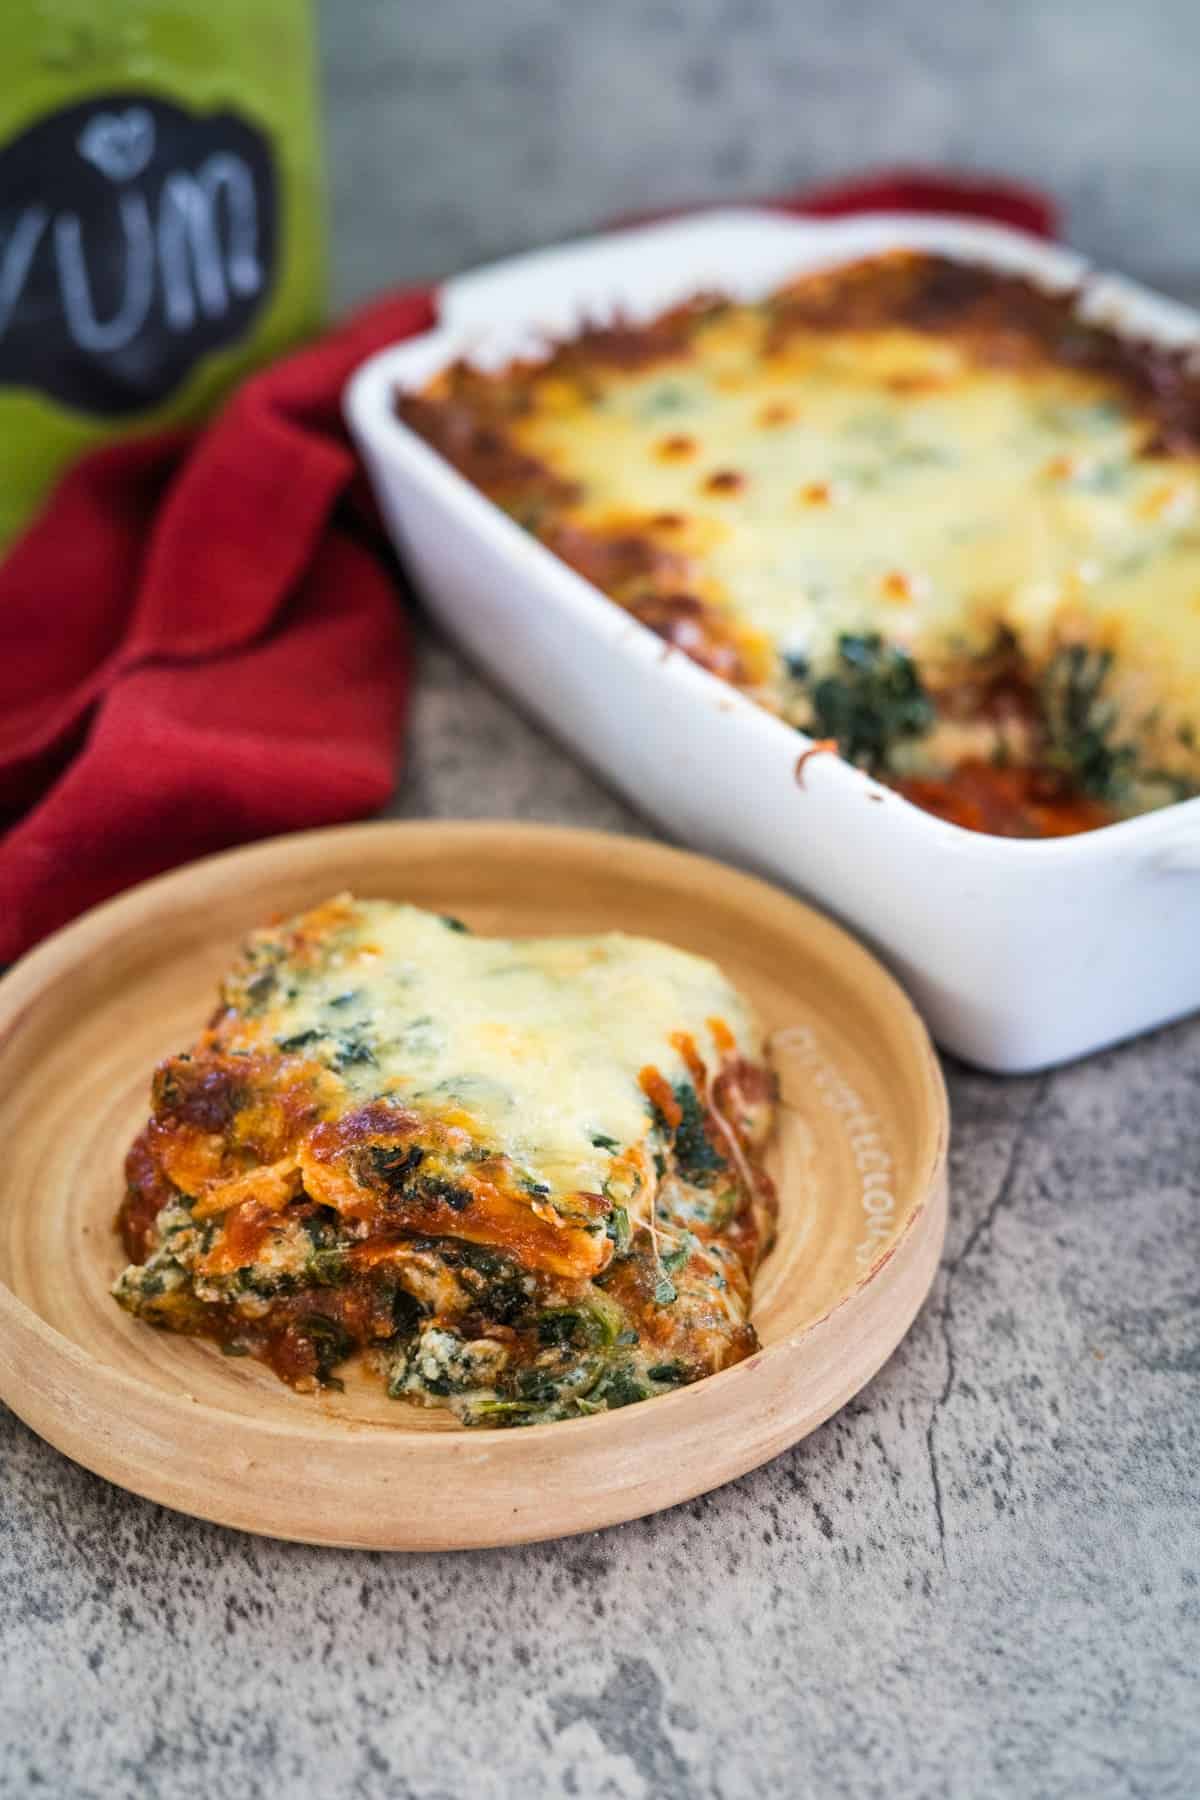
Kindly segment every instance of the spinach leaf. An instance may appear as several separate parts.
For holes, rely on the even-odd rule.
[[[715,1175],[726,1170],[726,1161],[711,1142],[706,1129],[706,1116],[695,1089],[691,1084],[681,1083],[673,1091],[682,1116],[674,1134],[674,1151],[676,1167],[682,1177],[695,1186],[710,1186]]]
[[[423,1200],[430,1204],[444,1203],[456,1212],[466,1211],[473,1202],[470,1191],[442,1177],[434,1176],[421,1176],[412,1185],[413,1191]]]
[[[613,1409],[636,1403],[650,1397],[650,1392],[637,1377],[633,1369],[628,1364],[618,1364],[605,1374],[588,1396],[593,1402],[603,1400]]]
[[[652,1106],[652,1113],[659,1130],[671,1140],[676,1169],[683,1179],[696,1186],[710,1186],[716,1175],[728,1169],[726,1161],[709,1138],[706,1126],[706,1114],[694,1087],[690,1083],[682,1082],[673,1089],[673,1095],[680,1112],[679,1124],[672,1126],[658,1106]],[[665,1172],[665,1163],[657,1169],[660,1179]]]
[[[391,1190],[395,1191],[406,1185],[406,1178],[419,1168],[425,1156],[425,1151],[417,1145],[369,1145],[362,1152],[363,1159],[371,1175]]]
[[[880,634],[842,634],[839,638],[836,670],[818,681],[812,691],[815,735],[835,738],[843,755],[851,762],[875,771],[885,766],[892,749],[903,740],[919,737],[930,729],[935,713],[911,658],[903,649],[886,643]]]
[[[1138,756],[1133,746],[1113,742],[1117,721],[1116,707],[1104,692],[1113,663],[1110,650],[1096,651],[1080,643],[1060,647],[1048,664],[1041,682],[1042,713],[1047,742],[1043,760],[1072,779],[1087,794],[1101,801],[1116,802],[1127,788]]]
[[[606,1231],[614,1246],[614,1254],[621,1255],[629,1249],[632,1237],[632,1230],[628,1210],[622,1206],[614,1206],[606,1222]]]
[[[547,1310],[539,1315],[537,1321],[538,1342],[543,1346],[561,1348],[594,1348],[609,1346],[618,1341],[616,1317],[592,1306],[576,1309],[568,1308]]]
[[[249,1005],[247,1009],[252,1014],[261,1013],[265,1008],[276,986],[277,974],[273,968],[269,967],[259,971],[245,984],[244,993]]]
[[[661,1254],[660,1261],[662,1268],[669,1274],[674,1274],[686,1263],[691,1254],[693,1241],[689,1240],[677,1247]]]
[[[336,1248],[314,1249],[307,1259],[305,1265],[305,1277],[316,1286],[337,1286],[344,1280],[349,1266],[344,1250]]]

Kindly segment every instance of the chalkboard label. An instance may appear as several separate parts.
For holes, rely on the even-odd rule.
[[[66,406],[91,415],[116,417],[154,408],[175,390],[202,356],[243,339],[274,283],[278,235],[277,179],[269,142],[257,129],[231,112],[200,114],[146,95],[112,94],[46,116],[0,149],[0,384],[35,388]]]

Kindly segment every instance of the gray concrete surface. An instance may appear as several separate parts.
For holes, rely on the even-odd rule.
[[[742,1481],[662,1516],[560,1544],[471,1555],[412,1557],[325,1552],[251,1539],[165,1512],[71,1466],[0,1409],[0,1795],[78,1800],[325,1800],[553,1800],[758,1800],[758,1796],[984,1800],[991,1796],[1188,1800],[1200,1790],[1200,1537],[1196,1470],[1200,1464],[1200,1020],[1047,1077],[1000,1081],[952,1067],[953,1211],[945,1265],[910,1337],[866,1391],[808,1441]],[[398,813],[522,816],[637,828],[634,818],[438,646],[427,643]]]
[[[402,0],[322,0],[320,11],[332,177],[333,287],[341,303],[398,279],[442,274],[487,256],[563,236],[633,209],[768,193],[879,164],[918,163],[1004,173],[1046,185],[1063,200],[1071,240],[1115,267],[1176,282],[1200,270],[1200,6],[1189,0],[775,0]]]
[[[1002,1082],[952,1067],[953,1209],[946,1262],[910,1338],[844,1413],[768,1468],[671,1514],[557,1545],[457,1557],[360,1556],[261,1542],[163,1512],[71,1466],[0,1409],[0,1796],[60,1800],[342,1800],[552,1800],[748,1800],[752,1797],[1189,1800],[1200,1790],[1200,1020],[1047,1077]],[[441,0],[434,6],[324,0],[337,299],[555,235],[634,206],[770,189],[880,160],[954,161],[1044,179],[1062,194],[1081,247],[1181,288],[1200,270],[1200,162],[1194,152],[1200,13],[1193,0],[994,0],[988,4],[792,4],[787,0]],[[433,643],[427,645],[397,813],[540,817],[637,830],[634,817]]]

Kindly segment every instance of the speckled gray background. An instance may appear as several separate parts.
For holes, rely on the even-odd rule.
[[[325,0],[321,12],[329,109],[336,295],[344,301],[401,277],[444,273],[473,260],[583,229],[621,212],[684,201],[761,194],[881,163],[914,162],[1005,173],[1051,186],[1066,206],[1070,235],[1080,248],[1124,269],[1189,282],[1200,272],[1200,6],[1193,0],[617,0]]]
[[[412,1558],[320,1552],[254,1540],[166,1513],[72,1467],[0,1409],[0,1795],[68,1800],[451,1800],[760,1800],[1095,1797],[1194,1800],[1200,1781],[1200,1020],[1049,1076],[1003,1082],[951,1067],[953,1211],[946,1260],[924,1313],[892,1362],[838,1418],[766,1469],[673,1513],[577,1541],[469,1556]],[[340,298],[659,200],[768,187],[878,157],[951,158],[1054,180],[1085,247],[1188,288],[1200,273],[1200,175],[1194,153],[1200,14],[1192,0],[944,6],[793,5],[747,0],[379,4],[326,0],[325,21]],[[397,813],[527,816],[638,830],[637,821],[436,643],[427,640]]]

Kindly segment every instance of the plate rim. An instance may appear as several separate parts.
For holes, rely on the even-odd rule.
[[[931,1118],[912,1183],[913,1200],[899,1233],[859,1275],[855,1283],[818,1317],[758,1350],[743,1362],[655,1400],[654,1416],[666,1430],[702,1400],[705,1408],[762,1369],[775,1375],[800,1346],[829,1330],[839,1313],[863,1298],[886,1265],[911,1253],[922,1232],[938,1239],[926,1282],[882,1358],[850,1390],[857,1393],[903,1340],[936,1275],[945,1228],[949,1111],[944,1078],[927,1029],[897,978],[843,926],[769,881],[702,854],[622,832],[535,821],[453,819],[381,820],[283,834],[207,855],[151,878],[94,907],[35,946],[0,978],[0,1045],[4,1042],[47,984],[144,910],[147,899],[162,900],[296,850],[319,859],[323,850],[335,867],[339,848],[394,838],[398,848],[422,840],[525,843],[541,851],[611,853],[615,844],[644,867],[704,869],[729,891],[740,891],[803,916],[803,930],[854,964],[891,999],[910,1036],[914,1071]],[[158,1412],[167,1430],[203,1421],[274,1443],[301,1441],[312,1434],[313,1415],[242,1416],[181,1391],[168,1393],[134,1373],[97,1360],[33,1309],[0,1277],[0,1400],[58,1450],[119,1486],[181,1511],[192,1510],[89,1461],[45,1429],[43,1406],[36,1421],[23,1411],[21,1388],[30,1386],[8,1354],[13,1339],[35,1344],[58,1377],[42,1385],[61,1388],[60,1405],[71,1411],[71,1375],[83,1377],[119,1407],[122,1397]],[[463,1459],[463,1445],[533,1461],[546,1443],[593,1446],[642,1406],[613,1413],[510,1430],[488,1427],[462,1431],[418,1431],[396,1424],[318,1414],[327,1447],[332,1423],[347,1442],[368,1434],[389,1454],[418,1450],[427,1468],[448,1470]],[[539,1540],[537,1531],[493,1536],[475,1534],[442,1547],[473,1547]],[[285,1534],[206,1510],[191,1515],[271,1537]],[[650,1508],[615,1512],[609,1524],[678,1503],[707,1489],[700,1486]],[[357,1544],[360,1540],[304,1536],[291,1541]],[[757,1464],[718,1476],[720,1486]],[[817,1418],[788,1441],[795,1441],[823,1421]],[[823,1418],[846,1402],[835,1400]]]

